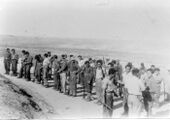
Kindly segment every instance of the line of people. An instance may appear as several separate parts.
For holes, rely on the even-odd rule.
[[[92,101],[92,92],[94,87],[97,98],[97,104],[103,105],[103,112],[104,117],[111,117],[113,112],[114,106],[113,102],[115,97],[119,97],[123,99],[124,115],[135,116],[139,116],[144,106],[148,116],[152,115],[152,109],[153,105],[159,106],[159,100],[161,88],[161,84],[163,80],[160,74],[160,69],[153,65],[147,70],[142,62],[140,68],[136,68],[129,62],[125,67],[125,71],[121,64],[119,60],[114,60],[110,61],[102,59],[96,60],[91,58],[85,59],[80,55],[76,57],[73,55],[68,56],[64,54],[60,56],[54,55],[52,56],[50,51],[46,53],[42,56],[39,54],[32,57],[28,51],[22,50],[22,54],[20,58],[18,54],[16,54],[15,49],[9,50],[11,49],[7,48],[4,55],[4,63],[6,74],[9,74],[11,70],[13,76],[18,76],[18,78],[24,78],[28,81],[34,82],[38,84],[41,84],[45,87],[49,87],[49,81],[54,80],[54,89],[60,92],[70,96],[77,97],[77,84],[81,85],[83,89],[83,98],[88,101]]]

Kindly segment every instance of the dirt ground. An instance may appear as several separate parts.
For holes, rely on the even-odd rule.
[[[0,119],[16,119],[51,119],[63,119],[70,118],[68,119],[75,118],[102,118],[102,106],[96,104],[95,95],[93,95],[94,99],[93,101],[89,102],[85,101],[82,97],[82,93],[80,87],[78,90],[78,96],[76,97],[70,97],[66,95],[62,94],[57,91],[55,91],[52,87],[46,88],[39,84],[34,83],[32,82],[28,82],[23,79],[19,79],[15,77],[8,75],[4,75],[3,63],[1,59],[0,64],[0,75],[1,73],[0,80],[0,104],[2,104],[0,107]],[[161,96],[161,106],[159,109],[155,108],[153,110],[153,117],[169,117],[170,111],[170,103],[168,103],[163,101],[163,96]],[[114,104],[113,118],[122,118],[121,114],[123,113],[122,100],[118,98],[116,98]],[[146,113],[143,109],[142,116],[142,117],[146,117]]]

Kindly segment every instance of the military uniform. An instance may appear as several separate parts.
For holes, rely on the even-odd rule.
[[[26,59],[24,63],[25,65],[25,76],[26,80],[30,81],[31,79],[30,75],[30,71],[32,64],[33,57],[29,55]]]
[[[56,59],[53,61],[52,67],[54,70],[54,87],[56,90],[60,90],[61,92],[61,86],[60,79],[60,75],[58,71],[59,71],[60,67],[59,61]]]
[[[84,90],[85,90],[83,97],[84,96],[85,98],[85,92],[87,93],[87,100],[91,100],[91,94],[93,86],[94,76],[94,72],[92,67],[91,66],[87,67],[85,66],[83,70],[83,76],[84,74],[83,78],[83,82]]]
[[[10,70],[11,57],[11,53],[7,51],[6,51],[4,55],[4,65],[6,73],[7,74],[9,74]]]
[[[17,67],[19,56],[16,54],[12,54],[12,58],[11,62],[12,66],[12,71],[14,76],[17,76]]]
[[[61,67],[59,71],[61,80],[61,91],[65,93],[66,93],[66,85],[67,75],[68,65],[67,67],[67,62],[64,58],[62,61],[61,59]]]
[[[70,95],[76,96],[76,90],[77,86],[76,88],[78,75],[79,69],[79,67],[77,61],[71,61],[69,65],[69,83]]]

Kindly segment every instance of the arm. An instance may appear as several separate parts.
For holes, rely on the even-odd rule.
[[[59,71],[60,72],[62,72],[67,66],[66,62],[65,61],[62,65],[62,66]]]

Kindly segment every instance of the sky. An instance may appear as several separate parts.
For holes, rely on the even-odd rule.
[[[0,0],[0,34],[7,34],[27,36],[50,36],[62,38],[80,38],[95,39],[99,41],[103,40],[106,41],[105,48],[114,49],[114,48],[132,51],[157,52],[164,53],[170,50],[169,44],[170,32],[170,0]]]

